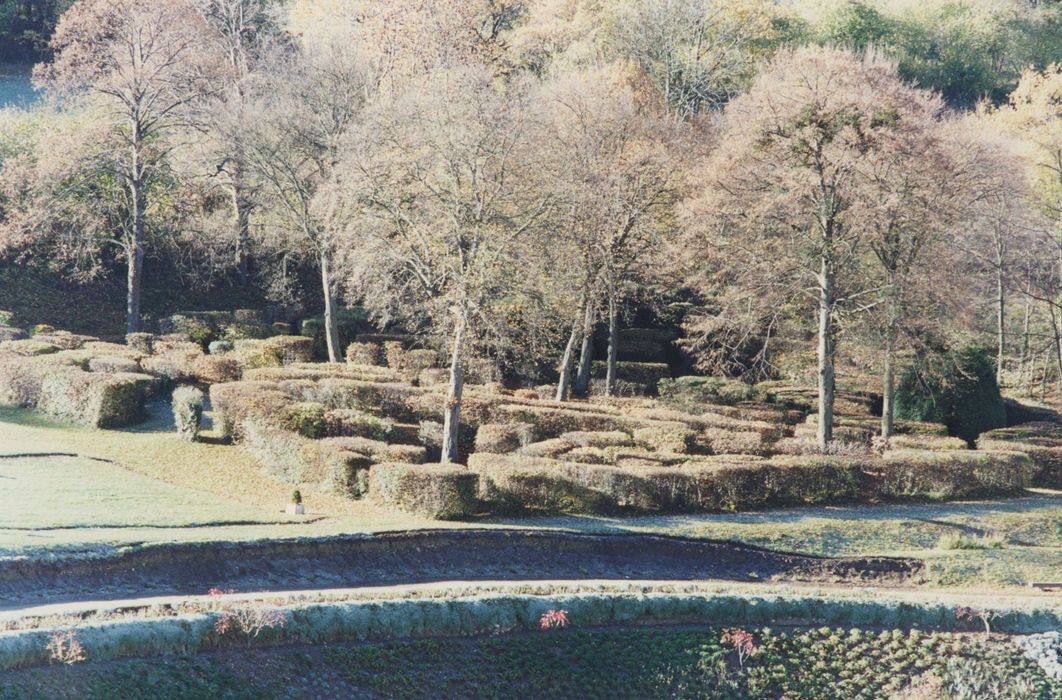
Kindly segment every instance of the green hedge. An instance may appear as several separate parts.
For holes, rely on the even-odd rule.
[[[655,593],[586,593],[546,596],[497,594],[455,598],[426,598],[306,604],[283,607],[285,625],[263,630],[259,636],[245,640],[224,640],[214,629],[220,613],[212,612],[78,625],[75,629],[88,661],[97,662],[126,657],[187,654],[215,649],[225,645],[322,644],[339,641],[362,641],[440,636],[466,636],[509,631],[534,631],[546,610],[564,609],[573,626],[580,628],[662,623],[750,627],[773,626],[780,620],[811,627],[840,626],[899,628],[913,627],[953,631],[976,631],[980,623],[957,619],[953,604],[897,601],[879,597],[873,600],[831,599],[807,595],[747,595]],[[47,644],[56,628],[44,628],[0,632],[0,671],[50,664]],[[997,614],[992,624],[994,630],[1006,633],[1029,633],[1055,630],[1062,626],[1062,616],[1056,609],[1017,609],[988,607]]]
[[[425,517],[437,519],[454,519],[468,516],[476,511],[477,474],[459,465],[438,465],[389,463],[374,465],[369,471],[369,491],[372,498],[383,505]]]
[[[883,457],[778,456],[768,459],[739,455],[695,460],[676,466],[596,464],[522,455],[473,454],[468,465],[480,475],[480,497],[490,509],[502,512],[536,511],[585,513],[734,511],[781,505],[917,499],[941,500],[1014,494],[1029,486],[1035,469],[1027,455],[1017,452],[927,451],[906,450],[887,452]]]
[[[978,440],[978,449],[993,450],[1018,450],[1028,455],[1037,469],[1033,480],[1034,485],[1052,488],[1062,488],[1062,424],[1043,422],[1037,422],[989,431],[981,435]]]
[[[480,496],[492,509],[504,512],[530,510],[550,512],[611,513],[623,511],[646,512],[687,512],[749,510],[770,505],[819,503],[852,500],[859,496],[859,479],[851,464],[841,459],[824,457],[812,459],[769,462],[752,457],[695,462],[676,467],[660,466],[621,466],[568,462],[550,459],[492,455],[472,455],[468,465],[480,475]]]

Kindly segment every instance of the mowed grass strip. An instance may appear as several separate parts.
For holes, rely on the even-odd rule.
[[[135,430],[95,430],[62,424],[21,409],[0,407],[0,455],[67,453],[80,456],[76,459],[57,457],[25,457],[0,460],[0,541],[0,550],[46,554],[49,549],[101,543],[111,545],[173,541],[248,540],[269,537],[313,536],[448,525],[388,511],[367,502],[302,491],[307,511],[306,517],[289,517],[283,513],[295,486],[265,475],[253,457],[234,446],[207,441],[188,443],[171,431],[151,428],[166,422],[159,415]]]
[[[49,456],[33,458],[0,459],[0,530],[39,530],[61,528],[187,527],[226,523],[245,524],[289,521],[281,512],[271,516],[263,508],[237,501],[233,502],[219,495],[196,492],[125,470],[113,464],[82,458]]]

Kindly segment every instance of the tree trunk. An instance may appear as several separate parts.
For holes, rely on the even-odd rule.
[[[891,328],[886,339],[883,375],[883,403],[881,427],[882,438],[887,441],[893,434],[895,410],[895,386],[894,367],[895,335]]]
[[[1031,302],[1027,297],[1025,303],[1024,314],[1022,326],[1022,336],[1021,347],[1019,356],[1018,375],[1017,386],[1028,385],[1026,374],[1028,369],[1029,355],[1029,336],[1031,309]]]
[[[330,256],[327,250],[322,249],[319,256],[324,302],[324,328],[329,362],[336,363],[341,361],[341,351],[337,323],[337,310],[331,277]]]
[[[558,401],[566,401],[569,397],[572,365],[574,357],[575,347],[578,341],[582,314],[580,308],[580,313],[572,324],[572,328],[559,367],[559,377],[555,399]]]
[[[1050,310],[1054,344],[1055,346],[1055,354],[1057,363],[1059,370],[1059,382],[1058,389],[1062,393],[1062,329],[1059,325],[1059,319],[1054,305],[1050,304]]]
[[[460,411],[464,380],[464,364],[463,339],[466,321],[463,312],[457,322],[454,332],[449,384],[445,408],[441,457],[442,463],[450,463],[457,462],[459,455],[458,444]]]
[[[127,272],[127,333],[134,333],[140,331],[140,304],[143,258],[143,244],[138,240],[132,240],[127,250],[128,267]]]
[[[234,216],[234,222],[236,245],[236,264],[240,287],[246,287],[249,281],[250,263],[249,241],[250,237],[249,229],[250,207],[245,192],[241,173],[237,170],[232,177],[231,193]]]
[[[609,292],[609,334],[607,360],[605,395],[610,396],[615,395],[618,348],[618,311],[614,291]]]
[[[895,349],[898,332],[898,305],[896,299],[895,279],[890,284],[890,290],[887,302],[887,313],[885,335],[882,390],[883,394],[883,403],[881,427],[881,437],[887,441],[893,434],[895,411]]]
[[[835,388],[833,308],[833,269],[828,259],[823,256],[821,264],[818,341],[818,412],[817,443],[819,448],[825,452],[833,438],[833,429]]]
[[[578,370],[572,388],[573,393],[579,396],[586,396],[589,392],[590,376],[592,367],[593,345],[593,302],[588,299],[585,304],[584,311],[582,334],[582,340]]]
[[[997,309],[997,346],[996,379],[998,385],[1002,386],[1003,380],[1004,359],[1005,353],[1005,291],[1003,271],[1003,267],[1000,263],[996,268],[997,297],[996,301]]]
[[[132,227],[131,236],[126,245],[127,261],[127,333],[139,332],[141,325],[141,289],[144,252],[145,216],[147,201],[145,184],[140,174],[139,148],[133,147],[133,176],[129,183],[132,203]]]

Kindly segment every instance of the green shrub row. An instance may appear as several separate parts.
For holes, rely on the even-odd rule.
[[[957,618],[952,604],[899,602],[881,598],[873,600],[831,599],[799,595],[762,595],[588,593],[551,596],[511,595],[484,595],[472,597],[386,600],[296,605],[279,609],[285,617],[285,625],[265,629],[254,639],[228,640],[216,633],[217,612],[79,625],[75,631],[89,661],[104,661],[123,657],[196,653],[231,644],[322,644],[344,640],[377,640],[440,636],[463,636],[502,631],[535,630],[546,610],[565,609],[573,627],[582,628],[595,626],[669,622],[721,626],[769,626],[780,620],[809,626],[910,627],[957,631],[975,631],[981,623]],[[47,646],[54,628],[0,632],[0,671],[49,664]],[[1057,609],[994,609],[993,630],[1010,633],[1029,633],[1059,629],[1062,619]]]
[[[766,460],[749,456],[711,458],[675,466],[624,466],[580,463],[515,455],[473,454],[468,466],[480,476],[480,497],[490,509],[504,511],[535,511],[589,513],[726,511],[755,509],[775,505],[915,499],[940,500],[1012,494],[1030,485],[1034,469],[1027,455],[1016,452],[935,452],[906,450],[887,453],[880,457],[779,456]]]
[[[995,450],[1018,450],[1029,455],[1036,469],[1033,481],[1034,485],[1050,488],[1062,488],[1062,424],[1050,422],[1034,422],[1007,428],[1001,428],[984,433],[977,439],[978,449]]]
[[[89,427],[114,428],[138,422],[143,416],[144,403],[153,386],[153,379],[145,374],[128,372],[108,373],[87,371],[90,358],[76,351],[62,351],[42,356],[28,357],[11,353],[0,353],[0,404],[29,408],[60,420]]]

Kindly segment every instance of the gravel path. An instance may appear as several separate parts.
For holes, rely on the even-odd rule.
[[[0,564],[0,609],[14,609],[45,603],[85,600],[112,600],[130,597],[204,594],[211,586],[247,592],[373,586],[453,580],[482,581],[625,579],[671,580],[799,581],[887,585],[903,585],[920,581],[924,568],[921,560],[880,557],[835,559],[783,553],[730,542],[635,534],[586,534],[541,530],[474,529],[470,530],[424,530],[311,539],[233,543],[177,544],[145,547],[105,558],[46,561],[7,561]]]

